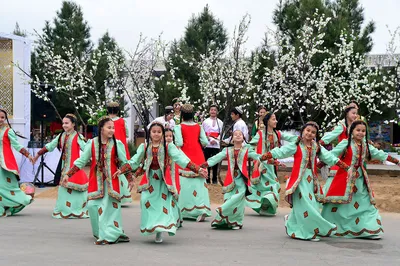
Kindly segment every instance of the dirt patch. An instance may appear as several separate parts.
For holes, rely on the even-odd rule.
[[[383,212],[395,212],[400,213],[400,176],[391,176],[387,175],[379,176],[371,175],[370,178],[371,184],[374,191],[375,197],[377,204],[378,209]],[[220,185],[209,184],[208,186],[211,203],[217,204],[221,204],[223,201],[222,186]],[[286,172],[279,172],[278,175],[281,185],[282,189],[280,195],[280,207],[289,207],[289,204],[284,200],[284,196],[285,176],[290,175],[290,173]],[[57,187],[52,187],[36,195],[36,198],[57,198]],[[140,194],[136,192],[132,192],[132,196],[133,200],[140,200]],[[136,186],[138,185],[140,180],[136,180]],[[223,177],[226,173],[222,171],[221,173]],[[321,184],[323,185],[325,181],[321,180]],[[87,171],[89,169],[84,169]]]

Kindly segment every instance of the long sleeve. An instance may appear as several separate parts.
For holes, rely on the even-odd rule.
[[[175,145],[178,147],[182,147],[183,145],[183,139],[182,134],[181,127],[180,125],[176,125],[174,128]]]
[[[219,163],[226,158],[227,152],[227,148],[224,148],[224,149],[215,155],[209,158],[206,163],[208,167],[212,167],[217,164]]]
[[[118,158],[121,163],[121,165],[130,165],[127,163],[125,147],[123,143],[121,141],[117,140]],[[133,180],[132,174],[129,170],[125,175],[129,183],[130,182]]]
[[[389,154],[383,151],[378,149],[371,145],[369,145],[369,149],[371,154],[371,158],[376,159],[382,161],[388,160],[387,159]]]
[[[186,168],[190,161],[190,159],[180,150],[172,143],[169,143],[168,146],[167,151],[168,149],[168,156],[177,164],[181,167],[184,168]]]
[[[262,155],[256,153],[254,150],[250,149],[248,151],[248,157],[254,160],[260,160],[262,156]]]
[[[135,170],[139,167],[142,162],[143,158],[144,160],[145,150],[145,145],[142,143],[138,148],[135,155],[128,161],[126,162],[130,164],[131,169]]]
[[[129,135],[129,130],[127,124],[127,123],[124,118],[124,123],[126,134],[127,139]]]
[[[86,145],[86,143],[83,136],[78,133],[79,134],[78,139],[78,144],[81,150],[83,151]]]
[[[10,141],[11,146],[16,150],[26,157],[29,157],[30,154],[29,153],[24,147],[23,145],[19,143],[17,137],[15,133],[12,129],[9,129],[8,132],[8,137]]]
[[[248,144],[248,146],[256,146],[258,144],[260,136],[259,137],[258,131],[257,131],[254,136],[253,136],[251,140]]]
[[[348,139],[345,139],[343,140],[330,151],[330,153],[337,157],[338,157],[345,152],[346,149],[348,144]]]
[[[208,144],[208,139],[203,128],[203,127],[200,126],[200,142],[203,147],[206,147]]]
[[[62,134],[61,132],[58,136],[54,138],[51,142],[47,144],[40,150],[39,150],[37,154],[40,155],[42,155],[48,152],[52,152],[57,146]]]
[[[281,135],[281,139],[285,141],[291,142],[295,142],[297,141],[299,137],[295,135],[280,131]]]
[[[326,164],[330,166],[337,164],[339,160],[340,159],[333,154],[334,153],[329,152],[323,147],[321,145],[321,150],[318,156],[320,160],[324,162]]]
[[[330,144],[333,140],[337,139],[339,135],[343,132],[344,128],[342,124],[340,122],[332,131],[325,133],[321,140],[322,140],[322,144],[325,145]]]
[[[283,159],[291,156],[295,154],[297,149],[297,147],[296,143],[290,143],[290,144],[275,148],[270,151],[270,153],[274,159]]]

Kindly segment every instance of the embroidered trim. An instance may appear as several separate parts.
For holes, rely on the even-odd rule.
[[[335,236],[345,236],[349,234],[353,235],[354,236],[360,236],[362,234],[366,232],[372,235],[375,235],[381,232],[383,233],[384,231],[382,227],[376,230],[369,230],[365,228],[358,232],[354,232],[350,230],[348,230],[343,233],[336,233]]]
[[[133,177],[132,173],[128,172],[130,173],[126,173],[125,176],[128,182],[132,182],[133,181]]]
[[[211,226],[214,227],[224,226],[225,224],[220,225],[219,223],[223,222],[225,219],[226,225],[226,226],[231,227],[239,226],[241,229],[243,225],[238,223],[239,222],[230,222],[229,220],[229,216],[226,216],[222,215],[222,208],[220,207],[219,206],[216,210],[220,216],[222,218],[219,220],[215,219],[211,222]],[[218,224],[213,224],[216,223]]]
[[[266,152],[268,153],[265,153],[261,156],[260,161],[263,161],[268,160],[273,158],[272,155],[272,153],[270,152]]]
[[[61,218],[65,219],[69,219],[71,217],[78,218],[82,218],[83,215],[87,214],[86,212],[82,212],[80,215],[76,215],[72,213],[68,215],[65,215],[65,216],[60,212],[56,213],[53,213],[53,216],[59,216],[57,215],[61,216]]]
[[[25,148],[21,148],[21,150],[19,152],[27,158],[31,155],[30,154]]]
[[[173,223],[167,226],[159,225],[152,227],[154,228],[148,229],[140,229],[141,231],[141,233],[152,233],[158,228],[162,228],[166,230],[172,229],[173,227],[177,227],[177,224],[175,223]]]
[[[127,164],[122,165],[122,167],[120,167],[120,172],[121,170],[122,174],[125,174],[132,171],[133,170],[129,163],[125,163]]]
[[[73,165],[73,167],[65,174],[70,177],[77,173],[80,169],[75,165]]]
[[[205,162],[201,164],[200,167],[203,168],[208,168],[209,166],[208,162]]]
[[[44,147],[36,153],[40,156],[48,152],[47,148],[45,147]]]
[[[187,164],[186,168],[190,169],[191,171],[197,174],[199,173],[200,167],[191,161]]]
[[[347,171],[349,171],[347,170],[351,167],[350,166],[346,164],[346,163],[341,160],[339,160],[336,164],[337,166]]]
[[[211,211],[210,207],[208,207],[204,205],[205,206],[198,207],[200,206],[194,206],[194,207],[189,209],[187,208],[182,208],[181,210],[182,212],[185,211],[189,212],[194,210],[197,209],[206,209],[210,211]]]
[[[395,164],[399,164],[399,160],[395,158],[390,155],[389,154],[386,160],[390,162]]]

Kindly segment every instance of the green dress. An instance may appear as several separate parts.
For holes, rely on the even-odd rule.
[[[117,152],[116,152],[113,139],[110,139],[107,144],[103,144],[100,154],[100,161],[99,158],[99,143],[98,136],[87,142],[84,150],[79,159],[74,162],[74,165],[67,174],[70,176],[80,169],[82,169],[91,158],[91,166],[89,178],[88,195],[88,202],[87,206],[90,218],[93,236],[96,238],[95,244],[99,245],[106,244],[111,244],[121,242],[128,242],[129,239],[124,232],[123,228],[121,210],[120,177],[113,178],[113,174],[115,173],[119,166],[127,163],[125,148],[121,141],[116,140]],[[127,175],[128,180],[131,179],[130,175]],[[119,160],[120,164],[116,164]]]
[[[292,173],[286,184],[286,199],[292,207],[291,213],[285,217],[285,222],[286,232],[290,237],[298,239],[309,240],[316,239],[318,235],[323,236],[329,236],[336,231],[336,226],[322,217],[320,211],[320,204],[323,200],[322,190],[319,184],[315,168],[317,157],[328,165],[334,165],[340,160],[321,147],[318,154],[319,147],[314,141],[311,147],[306,147],[302,141],[298,145],[292,143],[279,148],[274,148],[270,153],[274,159],[282,159],[294,155],[294,160]]]
[[[251,208],[259,214],[268,216],[276,214],[279,204],[280,196],[279,194],[281,189],[279,181],[277,177],[276,166],[270,164],[266,161],[264,161],[254,167],[258,167],[260,178],[251,184],[251,190],[252,194],[246,197],[246,205]],[[277,134],[273,133],[268,133],[267,138],[265,136],[265,129],[264,129],[257,132],[250,142],[251,147],[254,147],[257,153],[261,155],[271,150],[276,147],[279,147],[282,139],[289,142],[295,142],[299,137],[279,131],[277,131]],[[258,169],[253,169],[254,171]]]
[[[140,230],[142,235],[149,235],[159,233],[166,232],[171,236],[175,235],[177,229],[180,223],[180,210],[177,204],[177,199],[178,195],[176,189],[172,180],[171,175],[166,175],[166,164],[171,160],[183,168],[193,165],[188,157],[176,147],[173,143],[169,143],[166,148],[161,144],[157,147],[153,147],[151,143],[147,146],[143,143],[138,147],[137,152],[129,161],[132,169],[136,169],[141,164],[145,173],[139,185],[138,190],[141,195],[140,205],[141,207],[141,221]]]
[[[219,163],[224,159],[228,159],[228,172],[223,189],[224,197],[224,203],[216,209],[217,214],[211,225],[212,227],[221,228],[236,228],[234,227],[242,228],[246,202],[245,197],[248,190],[249,179],[247,169],[247,161],[249,157],[257,161],[260,156],[250,149],[246,147],[242,147],[240,150],[236,150],[233,146],[228,148],[225,148],[220,152],[207,160],[207,165],[211,167]]]
[[[206,183],[206,179],[191,171],[184,170],[180,169],[180,188],[179,206],[181,207],[182,217],[185,219],[197,219],[199,216],[210,217],[211,213],[209,193]],[[175,144],[195,163],[200,165],[205,162],[204,155],[202,148],[208,146],[208,138],[207,138],[203,128],[194,122],[184,122],[179,125],[175,126],[174,130]]]
[[[69,182],[65,187],[61,185],[58,186],[58,194],[55,207],[52,214],[52,218],[65,219],[88,218],[87,201],[87,184],[78,185],[71,182]],[[61,177],[64,177],[71,167],[71,162],[75,161],[70,158],[74,156],[78,159],[79,155],[79,150],[75,150],[73,156],[72,146],[78,144],[81,150],[83,150],[86,144],[82,136],[74,130],[72,133],[68,134],[65,132],[59,135],[49,143],[45,145],[44,149],[38,152],[39,156],[47,152],[52,152],[58,145],[60,142],[60,148],[64,150],[61,160]],[[85,172],[79,173],[87,179]]]
[[[356,144],[352,139],[351,146],[347,149],[348,140],[346,139],[339,143],[331,152],[336,156],[345,155],[343,160],[353,168],[353,176],[351,180],[347,180],[347,176],[338,172],[332,181],[331,186],[327,188],[326,197],[322,212],[323,217],[329,221],[337,225],[336,237],[355,238],[363,238],[378,237],[383,235],[382,219],[377,208],[372,189],[365,166],[368,154],[365,141],[360,145]],[[388,154],[369,145],[371,157],[382,161],[389,160]]]
[[[28,196],[20,189],[18,181],[19,177],[18,166],[15,160],[11,147],[18,151],[27,157],[29,154],[23,146],[18,141],[14,131],[3,125],[0,128],[0,217],[11,216],[19,212],[33,201],[32,196]]]

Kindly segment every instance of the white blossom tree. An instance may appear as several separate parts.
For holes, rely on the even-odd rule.
[[[391,38],[389,43],[387,47],[387,55],[389,60],[394,66],[389,72],[388,78],[388,82],[390,82],[395,92],[395,96],[394,94],[396,113],[397,117],[392,121],[400,124],[400,55],[399,57],[400,49],[400,27],[398,27],[393,31],[389,31]]]
[[[135,50],[132,52],[128,52],[128,61],[125,62],[124,69],[125,76],[122,87],[127,96],[145,128],[151,121],[151,111],[155,103],[157,103],[158,95],[155,90],[155,82],[160,79],[164,78],[164,76],[157,77],[155,74],[156,68],[164,62],[165,58],[165,53],[168,46],[161,38],[161,35],[156,39],[147,39],[141,34]]]
[[[354,52],[353,45],[354,36],[342,34],[337,43],[339,53],[333,53],[324,47],[324,29],[331,20],[321,15],[307,21],[302,29],[298,32],[300,45],[296,47],[289,42],[289,37],[283,32],[277,32],[274,37],[277,48],[274,54],[275,65],[271,68],[266,68],[263,80],[263,90],[254,97],[257,104],[266,104],[271,111],[279,111],[288,115],[288,124],[303,124],[309,120],[315,120],[320,122],[324,128],[329,127],[336,123],[343,112],[344,107],[348,105],[351,100],[356,100],[364,105],[367,110],[366,116],[372,113],[380,113],[383,107],[393,107],[395,102],[393,91],[385,80],[381,80],[382,72],[378,69],[372,69],[367,67],[363,56]]]

